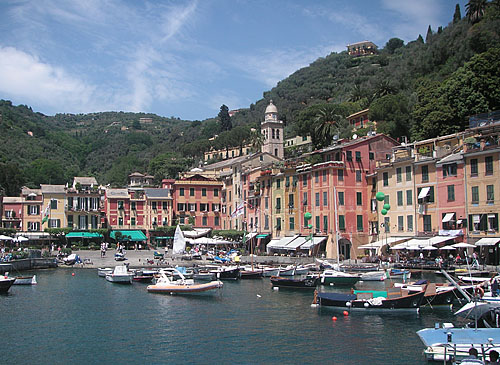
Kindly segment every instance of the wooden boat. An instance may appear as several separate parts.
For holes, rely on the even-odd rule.
[[[37,283],[36,279],[36,275],[33,275],[29,276],[19,276],[15,277],[15,282],[12,284],[15,285],[36,285]]]
[[[320,276],[320,280],[321,284],[327,285],[344,286],[352,286],[360,280],[360,275],[347,273],[331,269],[327,269]]]
[[[262,272],[262,270],[258,269],[250,270],[252,269],[248,270],[240,270],[240,278],[243,279],[259,279],[263,277]]]
[[[278,276],[291,276],[295,275],[295,266],[291,265],[289,265],[285,267],[280,267],[279,270]]]
[[[11,286],[12,286],[16,279],[14,278],[10,278],[7,276],[2,275],[1,277],[0,275],[0,293],[7,293]]]
[[[352,310],[410,310],[418,311],[424,297],[424,291],[412,294],[398,288],[390,288],[386,291],[375,291],[369,290],[355,291],[351,294],[347,294],[330,292],[316,292],[313,303],[322,306]]]
[[[130,273],[128,270],[127,266],[123,265],[119,265],[121,266],[116,266],[111,274],[106,274],[106,280],[115,283],[127,284],[131,284],[134,273]]]
[[[436,306],[437,305],[451,305],[456,297],[456,287],[446,284],[427,283],[427,280],[421,280],[416,282],[407,284],[399,283],[395,283],[393,287],[399,287],[399,288],[408,290],[411,293],[416,293],[425,290],[424,299],[422,305]]]
[[[196,294],[208,292],[212,292],[216,289],[219,289],[223,287],[223,283],[218,280],[205,283],[201,283],[195,284],[194,279],[186,279],[179,271],[177,274],[181,279],[174,279],[161,270],[160,275],[156,283],[147,287],[148,292],[170,294]]]
[[[298,279],[292,278],[288,278],[276,276],[271,276],[270,280],[273,287],[292,289],[309,289],[311,290],[316,288],[319,283],[319,277],[316,275],[309,275],[305,277]]]
[[[98,268],[98,276],[100,277],[104,277],[108,274],[111,274],[113,272],[113,268]]]

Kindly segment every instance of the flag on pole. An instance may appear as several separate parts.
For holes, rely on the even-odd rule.
[[[244,206],[245,202],[243,200],[237,207],[233,213],[231,214],[231,218],[235,218],[239,216],[240,215],[244,214]]]
[[[48,220],[50,211],[50,201],[47,205],[47,206],[44,211],[42,220],[42,224],[44,223]]]

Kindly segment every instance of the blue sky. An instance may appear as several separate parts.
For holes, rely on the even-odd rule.
[[[232,109],[243,108],[260,99],[263,92],[269,90],[293,72],[330,53],[343,51],[348,43],[370,40],[382,48],[391,37],[399,37],[406,42],[416,39],[420,33],[425,38],[429,23],[434,31],[440,26],[446,26],[452,19],[456,2],[460,4],[463,17],[466,0],[310,0],[213,0],[185,1],[149,0],[1,0],[0,5],[0,99],[12,100],[13,104],[26,104],[43,114],[113,111],[151,112],[162,116],[193,120],[216,116],[222,103]]]

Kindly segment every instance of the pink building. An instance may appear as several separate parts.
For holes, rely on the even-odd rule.
[[[23,199],[20,197],[3,197],[3,208],[1,220],[3,228],[13,228],[19,231],[22,229],[23,209]]]

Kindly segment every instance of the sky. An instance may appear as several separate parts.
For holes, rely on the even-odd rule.
[[[461,5],[461,15],[465,15],[465,0],[188,0],[182,1],[152,0],[0,0],[0,99],[11,100],[15,105],[24,104],[44,114],[114,111],[144,112],[190,120],[202,120],[216,116],[223,103],[231,109],[247,108],[281,80],[320,57],[346,50],[346,44],[369,40],[382,48],[390,38],[397,37],[407,42],[414,40],[421,34],[425,38],[429,24],[435,32],[439,26],[445,27],[452,19],[456,2]]]

